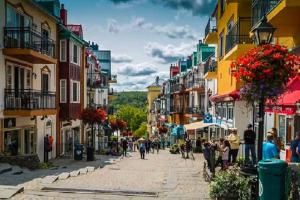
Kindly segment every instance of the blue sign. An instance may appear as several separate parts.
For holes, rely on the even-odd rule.
[[[208,113],[204,115],[204,123],[212,123],[213,122],[212,115]]]

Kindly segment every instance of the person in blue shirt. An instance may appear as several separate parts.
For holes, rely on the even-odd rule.
[[[279,158],[278,151],[276,146],[273,142],[273,135],[269,133],[267,135],[267,139],[263,144],[263,160],[266,160],[275,158]]]
[[[299,150],[300,144],[300,132],[296,132],[296,134],[294,135],[296,135],[294,140],[292,141],[290,147],[292,156],[291,154],[291,162],[298,163],[300,161],[299,156],[300,155],[299,152],[300,148]]]

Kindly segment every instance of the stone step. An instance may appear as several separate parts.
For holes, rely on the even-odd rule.
[[[75,177],[79,175],[80,175],[80,170],[77,170],[70,172],[70,174],[71,177]]]
[[[50,184],[58,180],[58,176],[47,176],[43,178],[42,181],[43,184]]]
[[[11,198],[18,193],[22,192],[24,191],[24,187],[16,186],[12,186],[0,185],[0,199],[9,199]]]
[[[60,174],[59,173],[58,178],[60,180],[64,180],[70,177],[70,173],[66,172],[64,172]]]

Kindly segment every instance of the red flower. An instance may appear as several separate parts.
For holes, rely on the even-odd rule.
[[[273,55],[273,59],[276,60],[280,60],[284,57],[279,53],[277,53]]]

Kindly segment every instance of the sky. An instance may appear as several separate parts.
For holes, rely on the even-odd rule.
[[[146,87],[155,81],[155,77],[158,76],[162,79],[167,79],[169,76],[169,70],[170,64],[175,63],[178,59],[191,55],[196,48],[197,41],[203,38],[205,27],[207,23],[209,15],[211,14],[216,3],[216,0],[87,0],[61,0],[68,12],[68,24],[82,24],[84,31],[84,39],[87,41],[95,42],[104,50],[111,50],[112,56],[112,73],[118,75],[118,83],[112,86],[117,91],[123,91],[146,90]]]

